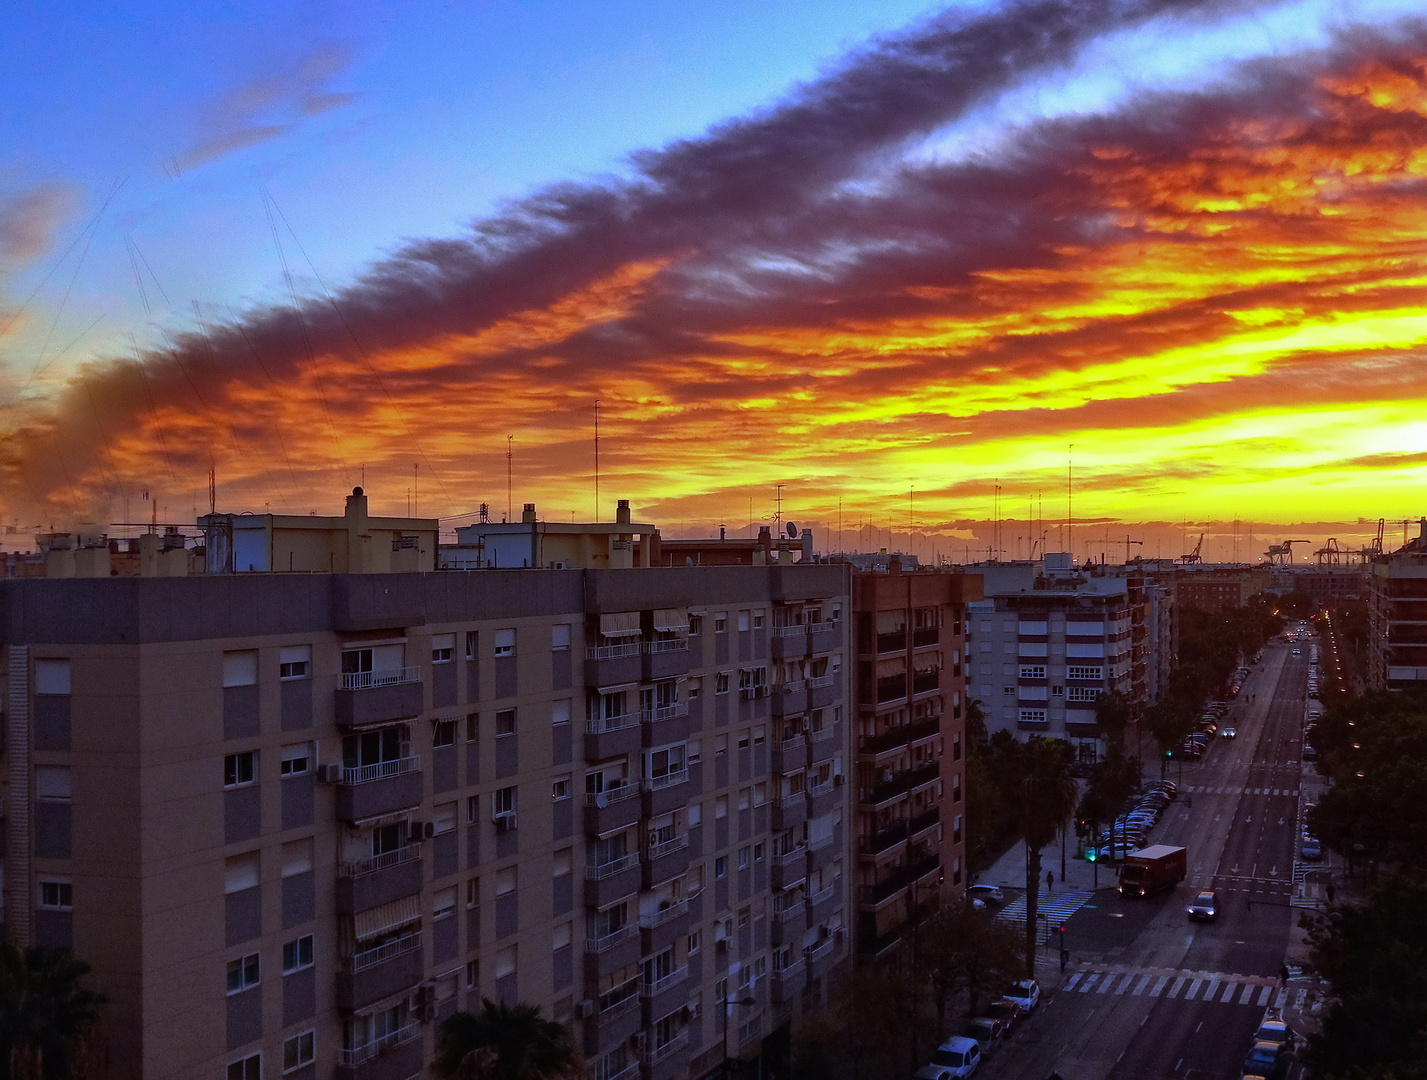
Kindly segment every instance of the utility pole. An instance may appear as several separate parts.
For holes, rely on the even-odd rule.
[[[596,399],[594,403],[594,457],[595,505],[594,521],[599,522],[599,507],[600,503],[599,494],[599,419],[600,399]]]

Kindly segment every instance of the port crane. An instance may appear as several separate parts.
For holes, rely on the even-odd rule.
[[[1311,541],[1301,539],[1289,539],[1277,544],[1271,544],[1265,555],[1270,564],[1291,565],[1293,560],[1292,548],[1293,544],[1306,544]]]
[[[1192,565],[1202,563],[1201,551],[1205,533],[1201,532],[1199,539],[1194,548],[1191,552],[1180,557],[1179,562],[1183,565]]]

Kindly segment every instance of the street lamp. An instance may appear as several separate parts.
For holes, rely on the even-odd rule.
[[[728,1018],[730,1006],[742,1007],[756,1005],[756,999],[750,996],[735,1000],[724,997],[723,1002],[723,1044],[724,1054],[723,1077],[729,1076],[731,1071],[731,1061],[728,1050]]]

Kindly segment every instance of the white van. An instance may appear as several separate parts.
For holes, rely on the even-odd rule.
[[[959,1036],[948,1038],[934,1053],[931,1064],[920,1069],[913,1075],[918,1080],[964,1080],[975,1072],[980,1063],[981,1057],[979,1046],[976,1040]]]

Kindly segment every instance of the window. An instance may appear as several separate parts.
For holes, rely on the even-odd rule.
[[[751,847],[744,846],[738,849],[738,864],[740,869],[744,869],[748,868],[751,862]]]
[[[434,721],[432,743],[433,747],[441,747],[454,746],[456,739],[456,721],[452,719],[443,719]]]
[[[476,823],[479,819],[479,796],[469,796],[466,800],[466,819],[467,823]]]
[[[571,780],[569,776],[558,778],[552,782],[552,801],[564,801],[569,799],[571,794]]]
[[[314,965],[314,935],[308,934],[283,944],[283,973],[288,974]]]
[[[765,849],[764,843],[760,842],[753,845],[753,858],[755,862],[762,861],[764,857]]]
[[[257,1053],[229,1064],[227,1068],[226,1080],[261,1080],[261,1053]]]
[[[71,769],[67,766],[35,766],[34,771],[36,799],[45,802],[70,802],[72,797],[72,780]]]
[[[715,878],[722,878],[726,876],[727,864],[727,856],[718,856],[715,862]]]
[[[750,731],[747,729],[743,729],[738,732],[737,739],[737,747],[741,750],[745,750],[749,748],[750,744]]]
[[[727,754],[728,746],[728,739],[727,735],[717,735],[715,743],[715,753],[716,757],[721,757]]]
[[[1020,667],[1019,677],[1023,679],[1046,679],[1046,667],[1043,665],[1028,665],[1022,664]]]
[[[516,632],[514,628],[508,628],[495,630],[495,653],[496,657],[513,656],[515,652],[515,644]]]
[[[719,612],[715,614],[714,623],[714,633],[727,633],[727,612]]]
[[[436,891],[433,898],[433,921],[440,920],[454,915],[456,909],[457,889],[454,885]]]
[[[497,816],[515,814],[517,807],[517,789],[514,785],[496,790],[493,795],[493,814]]]
[[[514,735],[516,731],[516,709],[510,709],[496,711],[496,733],[497,737]]]
[[[465,985],[467,989],[474,989],[478,985],[479,971],[478,961],[473,960],[466,962],[465,969]]]
[[[1067,679],[1098,680],[1103,679],[1103,666],[1067,666],[1066,675]]]
[[[753,804],[755,807],[764,805],[767,800],[767,786],[765,782],[761,782],[754,785],[753,790]]]
[[[234,787],[254,783],[256,779],[256,750],[225,755],[224,764],[224,787]]]
[[[745,632],[749,630],[750,622],[750,612],[746,610],[742,610],[738,612],[738,631]]]
[[[39,906],[44,908],[62,910],[72,910],[72,882],[60,880],[41,880],[39,884]]]
[[[718,672],[715,677],[715,693],[718,695],[729,693],[730,676],[730,672]]]
[[[259,954],[253,953],[227,962],[227,994],[231,995],[251,988],[259,983]]]
[[[433,809],[433,829],[434,835],[441,835],[456,830],[456,817],[457,805],[455,801],[436,805]]]
[[[686,953],[691,955],[699,952],[701,944],[701,934],[698,930],[687,936],[686,943]]]
[[[728,797],[725,795],[716,796],[715,803],[715,820],[726,818],[728,811]]]
[[[433,634],[432,641],[432,663],[448,663],[453,660],[455,644],[455,634],[451,633]]]
[[[35,693],[45,695],[67,695],[71,693],[71,678],[70,659],[35,659]]]
[[[259,876],[260,864],[258,851],[254,851],[225,858],[225,894],[231,894],[255,887],[259,884]]]
[[[686,698],[690,701],[696,700],[701,696],[702,682],[701,678],[696,677],[688,680],[685,687]]]
[[[699,764],[701,757],[701,742],[696,740],[688,743],[686,760],[689,765]]]
[[[552,853],[552,877],[560,877],[571,873],[573,863],[572,848],[566,847],[557,850]]]
[[[466,632],[465,637],[465,657],[469,660],[473,660],[477,658],[478,640],[478,631],[471,630]]]
[[[569,651],[571,642],[571,628],[569,624],[556,624],[551,627],[551,647],[553,652]]]
[[[280,657],[279,676],[281,680],[293,680],[310,678],[310,661],[311,645],[299,645],[282,647],[280,651]]]
[[[689,617],[689,636],[699,636],[702,634],[703,616],[699,614],[691,614]]]
[[[468,909],[473,909],[479,907],[480,901],[479,878],[469,878],[466,883],[466,905]]]
[[[1071,702],[1093,703],[1098,697],[1101,691],[1096,687],[1087,687],[1071,686],[1066,689],[1066,701]]]
[[[1024,708],[1019,710],[1019,720],[1023,723],[1047,723],[1047,709],[1026,709]]]
[[[651,780],[678,776],[686,771],[685,747],[682,743],[648,752],[646,759],[646,778]]]
[[[244,651],[224,652],[223,657],[223,687],[232,687],[257,684],[257,666],[258,654],[256,650],[242,650]]]
[[[310,743],[301,743],[282,747],[280,772],[283,777],[303,775],[312,771],[312,748]]]
[[[477,741],[479,736],[479,713],[471,713],[466,715],[466,742],[473,742]]]
[[[764,744],[766,740],[766,725],[756,725],[753,730],[753,742],[754,746],[759,746]]]
[[[281,877],[286,878],[311,872],[313,867],[313,856],[314,842],[312,836],[284,843],[281,850]]]
[[[283,1071],[288,1072],[313,1062],[315,1057],[315,1030],[308,1030],[285,1040],[283,1046]]]
[[[517,867],[513,865],[497,870],[496,875],[495,891],[497,896],[507,895],[515,892],[517,887]]]
[[[571,715],[571,703],[569,699],[552,702],[551,711],[551,721],[553,726],[567,725],[570,721]]]
[[[756,630],[765,628],[765,614],[762,612],[754,612],[752,619],[753,628]]]
[[[960,843],[962,839],[962,815],[956,815],[953,820],[952,839],[954,843]]]

